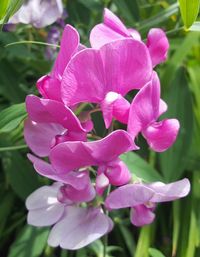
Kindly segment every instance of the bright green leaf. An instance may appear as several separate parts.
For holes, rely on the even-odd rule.
[[[191,26],[196,19],[198,15],[200,3],[200,0],[179,0],[179,2],[181,14],[185,27],[188,28]]]
[[[154,248],[149,248],[148,251],[151,257],[165,257],[160,251]]]
[[[1,20],[4,16],[6,12],[9,2],[9,0],[1,0],[0,9],[0,18]]]

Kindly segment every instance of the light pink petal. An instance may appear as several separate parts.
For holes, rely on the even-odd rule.
[[[50,158],[51,162],[55,169],[62,173],[62,172],[66,172],[83,167],[94,165],[105,165],[110,162],[117,160],[119,155],[123,153],[135,149],[131,138],[129,134],[122,130],[116,130],[103,139],[92,142],[68,142],[62,143],[58,145],[53,148],[50,154]],[[114,144],[118,147],[113,147]]]
[[[63,33],[61,41],[60,49],[51,74],[54,77],[59,78],[61,79],[65,68],[66,68],[67,65],[72,56],[75,54],[78,49],[79,43],[79,35],[76,29],[69,25],[70,24],[66,25],[64,30]]]
[[[165,61],[167,58],[167,54],[169,47],[169,43],[165,33],[163,30],[156,28],[154,28],[150,30],[147,37],[147,42],[146,44],[149,50],[149,52],[151,56],[153,67],[160,63]]]
[[[33,95],[30,95],[26,97],[26,105],[27,111],[31,120],[38,122],[45,123],[45,122],[52,123],[58,123],[64,127],[65,128],[74,132],[78,132],[81,134],[76,136],[78,141],[80,135],[80,139],[85,136],[80,133],[85,132],[85,131],[82,127],[79,120],[71,110],[71,109],[66,106],[62,103],[54,100],[46,99],[42,99],[38,97]]]
[[[119,94],[118,94],[114,92],[110,92],[108,93],[107,93],[104,99],[101,103],[101,107],[103,114],[105,124],[106,128],[109,128],[110,125],[113,117],[117,119],[119,121],[123,123],[127,124],[128,120],[130,104],[126,99]]]
[[[32,121],[29,119],[27,119],[24,124],[24,137],[27,144],[34,153],[39,156],[42,157],[48,156],[52,146],[54,138],[57,135],[62,134],[62,133],[64,129],[61,125],[57,124],[49,123],[39,123]]]
[[[89,179],[89,174],[87,171],[77,172],[73,172],[73,171],[66,173],[67,172],[61,173],[57,173],[57,171],[48,163],[30,154],[28,154],[28,156],[29,160],[33,163],[35,170],[41,175],[53,180],[58,181],[62,183],[67,184],[72,186],[78,190],[82,190],[88,185]]]
[[[151,202],[164,202],[171,201],[187,196],[190,190],[190,183],[188,179],[183,179],[169,184],[165,184],[161,182],[157,182],[144,185],[155,191],[155,193],[152,199],[151,198]]]
[[[130,39],[121,39],[123,40],[118,40],[105,45],[98,50],[92,49],[87,49],[80,52],[72,58],[64,72],[61,88],[62,100],[68,105],[73,105],[82,102],[89,102],[100,103],[105,97],[108,92],[112,91],[120,94],[123,96],[132,89],[138,89],[144,86],[144,84],[150,80],[152,71],[152,67],[149,53],[145,45],[141,42]]]
[[[130,172],[125,164],[121,161],[119,161],[115,166],[111,167],[109,167],[106,171],[106,176],[108,177],[110,184],[116,186],[120,186],[126,184],[130,181],[131,177],[131,176]]]
[[[64,218],[55,225],[51,231],[49,236],[48,243],[50,246],[55,247],[59,246],[65,249],[76,250],[86,246],[109,232],[113,228],[113,224],[110,218],[101,212],[101,210],[97,208],[88,208],[70,207],[66,207],[66,214]]]
[[[103,173],[99,174],[98,174],[96,178],[96,190],[98,194],[99,195],[101,196],[106,188],[107,188],[109,184],[109,180],[107,176]]]
[[[147,202],[153,197],[154,191],[151,189],[143,185],[138,183],[139,184],[131,184],[123,186],[122,186],[111,192],[107,198],[106,199],[105,204],[106,208],[110,210],[137,206],[138,205],[143,204]]]
[[[128,30],[130,34],[133,39],[141,41],[142,40],[141,37],[140,33],[136,30],[132,28],[128,28]]]
[[[105,44],[110,42],[114,40],[126,37],[130,37],[130,34],[128,30],[119,18],[107,8],[105,8],[104,11],[104,19],[103,23],[99,24],[96,25],[92,30],[90,34],[90,42],[92,47],[95,48],[99,48]]]
[[[134,139],[138,134],[138,133],[145,129],[147,127],[158,118],[159,113],[160,97],[160,84],[159,79],[156,73],[154,71],[152,78],[152,82],[149,83],[139,91],[133,100],[131,104],[130,110],[129,112],[128,131],[132,136]]]
[[[172,146],[175,141],[177,137],[180,126],[178,120],[174,119],[167,119],[160,122],[156,122],[151,125],[145,130],[142,132],[144,137],[145,137],[150,147],[151,148],[155,151],[157,152],[161,152],[165,151],[170,147]]]
[[[61,81],[58,79],[49,75],[46,75],[42,77],[37,81],[36,85],[39,92],[44,98],[59,101],[61,102]]]
[[[153,213],[151,209],[148,208],[144,205],[139,205],[132,208],[131,209],[131,215],[130,213],[131,223],[134,225],[139,227],[142,226],[149,224],[153,222],[155,218],[155,214]]]
[[[160,116],[166,112],[168,108],[168,107],[164,100],[160,99],[159,108],[159,116]]]

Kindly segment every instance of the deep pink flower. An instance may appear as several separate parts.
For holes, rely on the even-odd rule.
[[[71,109],[66,106],[62,103],[54,100],[46,99],[42,99],[33,95],[29,95],[26,99],[26,106],[29,118],[25,121],[24,134],[25,140],[28,145],[35,154],[41,157],[48,156],[50,149],[57,144],[61,142],[73,140],[77,140],[86,141],[86,138],[88,130],[84,128],[81,124],[79,120],[71,110]],[[90,131],[93,127],[89,127]]]
[[[109,10],[105,8],[104,11],[104,18],[103,23],[97,24],[92,30],[90,36],[90,42],[92,47],[97,49],[108,43],[118,39],[125,38],[132,38],[135,40],[141,40],[140,33],[136,30],[131,28],[127,29],[119,18]],[[150,55],[152,60],[153,67],[162,62],[166,60],[169,46],[168,40],[163,30],[158,28],[154,28],[149,31],[147,38],[147,42],[146,44],[149,50]]]
[[[166,150],[173,144],[176,139],[180,126],[178,120],[174,119],[166,119],[162,121],[157,121],[160,115],[166,111],[167,107],[165,103],[160,98],[160,84],[159,79],[156,73],[154,72],[152,77],[152,81],[150,82],[137,93],[131,104],[129,115],[128,126],[127,130],[132,136],[134,141],[136,137],[140,131],[147,141],[149,145],[154,151],[161,152]]]
[[[77,104],[81,102],[88,102],[100,104],[103,114],[106,126],[108,128],[111,122],[113,116],[120,121],[127,123],[128,113],[130,105],[127,100],[123,98],[127,93],[133,89],[140,89],[151,79],[152,71],[152,66],[151,61],[147,47],[142,42],[129,39],[122,39],[110,43],[103,46],[99,49],[86,49],[81,51],[74,56],[69,63],[64,72],[61,87],[61,94],[64,103],[69,106]]]
[[[105,188],[110,184],[115,185],[121,185],[125,184],[130,180],[131,176],[128,169],[124,163],[119,159],[119,155],[125,152],[135,149],[135,147],[131,138],[128,133],[122,130],[118,130],[113,132],[103,139],[92,142],[69,142],[61,143],[54,147],[51,151],[50,156],[50,160],[55,170],[59,173],[66,173],[70,171],[89,166],[98,166],[96,185],[97,192],[101,194]]]
[[[79,35],[75,28],[74,28],[70,25],[66,25],[65,29],[64,29],[62,37],[60,46],[60,50],[57,57],[52,70],[51,73],[40,78],[37,83],[37,87],[40,93],[44,98],[57,100],[61,101],[60,89],[63,73],[69,61],[76,52],[83,48],[80,44],[79,41],[80,43]]]
[[[169,184],[165,184],[161,182],[157,182],[149,184],[142,183],[138,183],[126,185],[120,187],[110,193],[105,202],[105,206],[110,210],[131,207],[131,222],[136,226],[141,226],[152,223],[156,215],[153,212],[155,208],[157,203],[162,202],[166,202],[175,200],[184,197],[189,193],[190,189],[190,184],[188,179],[184,179]]]
[[[41,227],[46,226],[54,225],[49,235],[48,244],[53,247],[60,246],[63,248],[73,250],[81,248],[89,244],[110,231],[113,226],[112,220],[107,216],[103,212],[99,207],[82,208],[73,204],[78,202],[74,201],[67,197],[70,196],[64,191],[68,190],[68,186],[63,185],[60,183],[55,183],[51,186],[44,186],[38,189],[29,196],[26,201],[26,206],[29,211],[28,214],[28,224]],[[82,201],[91,201],[92,199],[85,199],[82,195]],[[74,195],[76,192],[76,188],[74,188]]]

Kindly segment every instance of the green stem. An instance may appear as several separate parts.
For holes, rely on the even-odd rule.
[[[0,152],[9,151],[14,151],[22,149],[25,149],[29,147],[26,145],[20,145],[18,146],[14,146],[4,147],[0,147]]]
[[[23,44],[34,44],[38,45],[49,46],[59,48],[61,47],[58,45],[48,43],[44,42],[36,41],[20,41],[11,43],[5,45],[5,47],[9,47],[14,45]]]
[[[107,248],[108,244],[108,234],[106,234],[103,239],[103,244],[104,248],[103,249],[103,257],[106,257]],[[108,196],[111,190],[111,187],[110,184],[107,190],[106,196]],[[106,215],[109,216],[109,211],[106,209],[104,209]]]

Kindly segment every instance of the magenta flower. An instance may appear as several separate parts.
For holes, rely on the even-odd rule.
[[[180,126],[178,120],[174,119],[166,119],[162,121],[157,121],[160,115],[166,111],[167,107],[165,103],[160,98],[160,84],[159,79],[156,73],[154,72],[152,77],[152,81],[150,82],[144,87],[139,91],[133,100],[130,107],[128,125],[127,130],[132,136],[134,141],[136,137],[140,131],[147,141],[149,145],[153,150],[158,152],[162,152],[166,150],[173,144],[176,139]]]
[[[40,93],[44,98],[56,100],[61,101],[60,88],[63,73],[69,61],[75,53],[83,48],[84,47],[79,44],[79,35],[75,28],[69,25],[67,25],[64,29],[61,41],[60,50],[57,57],[52,70],[50,74],[42,77],[38,80],[37,85],[38,90]]]
[[[28,214],[28,224],[41,227],[46,226],[54,225],[49,235],[48,244],[53,247],[60,246],[63,248],[73,250],[81,248],[89,244],[110,231],[113,226],[112,220],[104,214],[102,210],[98,207],[83,208],[76,206],[79,201],[73,201],[70,197],[77,193],[74,187],[74,191],[69,192],[68,185],[64,185],[60,183],[55,183],[51,186],[44,186],[38,189],[29,196],[26,201],[26,206],[29,211]],[[78,192],[81,198],[79,199],[83,202],[91,201],[95,196],[93,193],[93,198],[89,197],[86,200],[85,196]]]
[[[131,138],[128,133],[122,130],[117,130],[101,140],[99,140],[92,142],[69,142],[61,143],[54,147],[51,151],[50,156],[50,160],[55,170],[59,173],[66,173],[70,171],[85,167],[92,166],[98,166],[96,185],[97,193],[102,194],[104,189],[110,184],[115,185],[121,185],[125,184],[130,180],[131,176],[129,171],[125,164],[119,159],[119,155],[123,153],[134,149],[135,147]],[[115,144],[118,147],[114,147]]]
[[[99,50],[95,49],[86,49],[81,51],[74,56],[69,63],[64,72],[61,87],[61,94],[64,103],[69,106],[77,104],[81,102],[88,102],[100,104],[103,114],[106,126],[108,128],[111,122],[112,115],[121,122],[127,122],[129,108],[130,106],[127,100],[122,97],[133,89],[140,89],[151,79],[152,69],[151,61],[147,47],[142,42],[129,39],[123,39],[112,42],[101,47]]]
[[[63,11],[63,9],[62,0],[42,0],[44,1],[38,0],[28,0],[27,2],[22,5],[22,6],[14,15],[9,21],[9,23],[15,24],[17,23],[32,24],[34,27],[39,28],[45,27],[53,23],[58,19],[62,17]]]
[[[136,226],[141,226],[152,223],[155,217],[154,211],[157,203],[162,202],[166,202],[175,200],[184,197],[189,194],[190,188],[190,184],[188,179],[184,179],[173,183],[167,184],[160,182],[150,183],[152,184],[139,183],[131,184],[122,186],[110,193],[105,202],[106,208],[110,210],[131,207],[131,223]]]
[[[75,140],[86,141],[87,137],[87,132],[92,129],[92,126],[87,126],[88,124],[91,125],[91,122],[85,123],[86,129],[82,126],[80,122],[73,112],[70,109],[60,102],[48,99],[41,99],[33,95],[29,95],[26,99],[26,106],[29,117],[25,122],[24,133],[25,140],[28,145],[35,154],[41,157],[48,156],[49,153],[52,147],[61,142]]]
[[[119,18],[109,10],[105,8],[104,11],[104,19],[103,23],[97,24],[92,30],[90,36],[90,42],[92,47],[97,49],[108,43],[118,39],[127,38],[131,38],[141,41],[140,33],[134,29],[130,28],[126,28],[125,26]],[[163,30],[156,28],[149,30],[147,38],[147,42],[146,44],[149,50],[150,55],[152,60],[153,67],[162,62],[166,60],[167,56],[167,53],[169,46],[168,40]]]

